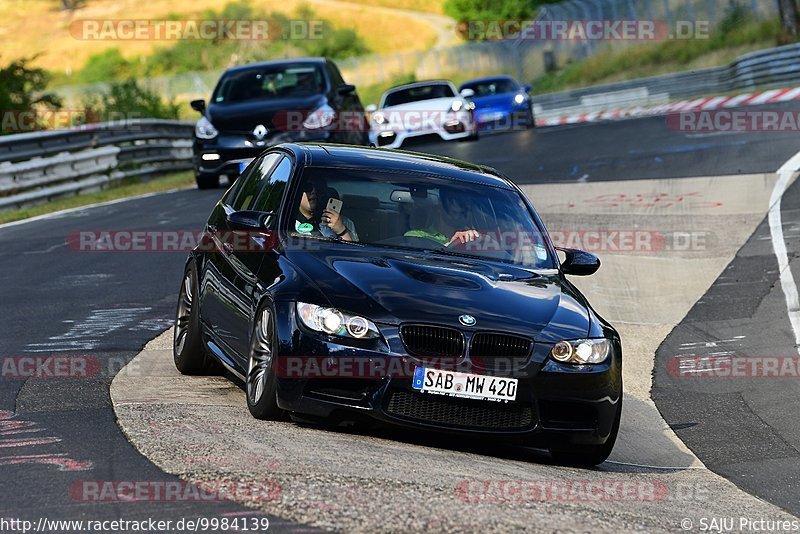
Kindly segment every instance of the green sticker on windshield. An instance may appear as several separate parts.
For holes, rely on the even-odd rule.
[[[546,250],[544,246],[538,243],[535,247],[535,253],[538,259],[543,260],[547,259],[547,254]]]
[[[310,234],[313,230],[313,225],[309,223],[301,223],[296,226],[297,231],[304,234]]]

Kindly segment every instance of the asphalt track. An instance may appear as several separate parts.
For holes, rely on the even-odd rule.
[[[0,517],[87,519],[157,517],[161,519],[260,513],[233,503],[86,502],[68,491],[79,480],[171,480],[175,478],[140,454],[120,430],[108,392],[112,376],[171,322],[184,253],[80,253],[66,245],[81,230],[197,230],[222,191],[187,190],[79,210],[49,218],[1,228],[4,324],[0,353],[4,358],[45,354],[87,355],[97,360],[101,372],[92,379],[18,379],[3,374],[0,389],[0,415],[21,425],[0,424],[0,467],[3,477]],[[753,396],[745,411],[751,421],[740,416],[742,395],[734,386],[714,399],[686,383],[668,382],[660,373],[662,358],[680,353],[676,348],[713,322],[721,329],[702,333],[698,339],[730,339],[728,329],[753,328],[743,354],[796,354],[775,274],[763,226],[735,258],[732,268],[740,268],[751,292],[741,296],[742,285],[715,284],[658,352],[654,396],[661,412],[704,463],[744,488],[797,514],[797,496],[785,488],[796,479],[797,433],[791,427],[796,382],[768,383],[748,390]],[[496,166],[522,184],[531,184],[543,199],[550,185],[595,184],[602,192],[604,183],[631,180],[732,176],[772,173],[799,149],[796,132],[693,136],[667,129],[663,118],[654,118],[486,135],[478,143],[420,144],[415,150],[435,152]],[[784,208],[787,239],[797,239],[796,187],[789,190]],[[580,212],[568,211],[559,221],[580,220]],[[711,186],[725,189],[726,179],[717,179]],[[547,465],[546,459],[533,457],[533,465]],[[756,255],[743,253],[751,245],[760,251]],[[600,308],[602,295],[589,297]],[[755,210],[748,220],[764,217]],[[569,194],[570,189],[558,189],[559,195]],[[282,521],[272,516],[274,527]]]
[[[797,359],[798,349],[786,310],[786,303],[779,279],[780,271],[773,249],[768,221],[764,220],[720,276],[667,338],[657,352],[653,397],[668,423],[675,429],[679,437],[711,468],[749,491],[800,516],[800,382],[793,366],[772,374],[742,371],[740,377],[725,376],[726,362],[744,358],[774,358]],[[781,209],[784,234],[791,270],[796,278],[800,269],[800,185],[796,181],[784,194]],[[675,362],[682,357],[690,358],[691,364],[683,369],[700,369],[705,371],[681,373]],[[705,372],[719,368],[719,373]]]

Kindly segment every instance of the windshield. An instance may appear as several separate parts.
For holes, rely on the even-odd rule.
[[[452,88],[447,84],[440,83],[395,90],[385,95],[382,107],[396,106],[413,102],[441,98],[450,98],[455,96]]]
[[[555,268],[543,237],[526,205],[516,191],[428,176],[419,176],[383,171],[360,171],[315,167],[309,167],[303,174],[294,203],[289,231],[293,237],[337,238],[326,224],[331,214],[324,212],[328,207],[338,208],[338,214],[333,216],[337,227],[350,229],[357,242],[392,248],[416,249],[507,262],[534,268]]]
[[[312,96],[324,92],[324,79],[320,68],[316,65],[302,64],[283,64],[272,66],[262,67],[233,72],[225,75],[218,84],[212,97],[213,103],[226,103],[239,102],[260,99],[280,99]]]
[[[461,89],[471,89],[475,92],[475,96],[486,96],[514,92],[519,91],[519,86],[513,80],[502,78],[501,79],[487,80],[479,82],[464,84]]]

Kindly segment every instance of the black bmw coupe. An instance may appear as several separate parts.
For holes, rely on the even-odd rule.
[[[560,258],[532,204],[513,182],[494,169],[442,157],[383,149],[329,144],[283,144],[267,150],[253,161],[213,209],[201,241],[188,258],[179,297],[174,342],[174,363],[184,375],[229,371],[244,383],[249,411],[258,419],[292,418],[303,422],[340,423],[363,420],[512,441],[547,449],[561,462],[594,465],[603,462],[612,450],[620,424],[622,402],[621,345],[617,331],[596,313],[566,275],[592,275],[601,264],[595,256],[578,250],[562,249]]]

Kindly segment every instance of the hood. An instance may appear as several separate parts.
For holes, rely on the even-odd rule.
[[[441,98],[422,100],[399,105],[382,108],[380,111],[449,111],[451,105],[454,100],[458,99],[458,97],[445,97]]]
[[[586,337],[591,319],[581,295],[568,284],[564,284],[557,271],[534,272],[516,266],[465,258],[402,250],[389,250],[376,248],[352,249],[322,244],[318,250],[287,252],[287,258],[317,285],[331,306],[362,315],[378,323],[425,323],[443,325],[464,329],[457,320],[461,314],[472,314],[477,320],[474,329],[509,332],[534,338],[538,341],[553,342],[563,339]]]
[[[504,94],[489,95],[477,97],[472,97],[471,99],[475,104],[477,110],[488,108],[507,108],[516,105],[513,98],[519,93],[502,93]]]
[[[237,132],[250,133],[257,125],[261,124],[272,130],[285,131],[288,124],[301,123],[307,113],[326,103],[325,95],[314,95],[309,97],[280,99],[258,99],[235,103],[217,104],[212,104],[208,107],[207,116],[216,129],[222,132]]]

